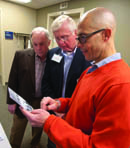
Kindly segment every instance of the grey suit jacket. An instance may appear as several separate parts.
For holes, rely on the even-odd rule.
[[[42,99],[40,98],[35,98],[35,53],[33,49],[24,49],[26,50],[16,51],[12,65],[10,73],[8,82],[8,86],[12,89],[22,97],[31,105],[31,102],[36,99]],[[13,104],[15,103],[9,96],[7,92],[7,94],[7,104]],[[19,107],[17,104],[16,113],[17,115],[21,117],[23,117],[23,116],[20,110],[19,111]]]

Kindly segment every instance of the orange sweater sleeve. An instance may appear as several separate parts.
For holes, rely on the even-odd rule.
[[[93,126],[92,131],[90,135],[88,135],[81,130],[71,125],[64,120],[60,118],[53,115],[50,116],[45,123],[44,127],[44,131],[48,134],[49,138],[56,144],[57,148],[129,148],[130,146],[130,84],[128,83],[124,84],[115,85],[110,88],[106,91],[106,95],[100,100],[96,99],[95,100],[92,105],[96,105],[95,113],[94,111],[95,117],[92,126]],[[90,122],[88,121],[85,115],[81,115],[84,119],[78,122]],[[77,118],[79,117],[74,117]]]
[[[71,98],[59,98],[58,100],[60,101],[61,105],[59,109],[58,108],[57,112],[62,113],[66,113],[68,111],[69,107],[69,103]]]

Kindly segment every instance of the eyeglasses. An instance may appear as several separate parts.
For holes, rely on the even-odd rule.
[[[77,40],[82,44],[86,43],[87,39],[88,38],[92,36],[93,35],[105,30],[106,29],[102,29],[98,30],[94,32],[87,34],[80,34],[78,38],[75,39]]]
[[[58,42],[62,40],[64,42],[68,40],[71,35],[63,35],[65,36],[58,37],[57,36],[56,41],[58,41]]]

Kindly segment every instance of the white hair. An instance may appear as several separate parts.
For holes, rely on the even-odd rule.
[[[33,29],[30,35],[31,39],[33,34],[34,33],[38,31],[39,32],[44,32],[46,36],[48,39],[49,41],[50,39],[49,31],[43,27],[37,27]]]
[[[69,28],[72,32],[76,30],[77,27],[75,22],[70,16],[64,15],[60,15],[60,16],[56,18],[53,22],[51,26],[52,30],[52,32],[54,32],[58,30],[62,25],[63,24],[66,22],[68,22],[68,26]]]

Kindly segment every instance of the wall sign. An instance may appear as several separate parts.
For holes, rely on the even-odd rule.
[[[13,32],[7,31],[5,31],[5,39],[13,39]]]

